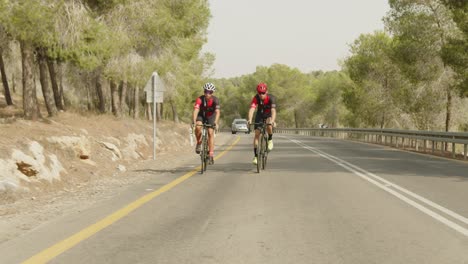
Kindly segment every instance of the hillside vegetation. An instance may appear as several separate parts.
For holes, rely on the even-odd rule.
[[[157,71],[167,85],[163,103],[157,103],[156,119],[190,122],[193,100],[202,93],[201,88],[204,82],[213,81],[218,88],[217,96],[222,100],[222,125],[229,126],[232,118],[245,116],[257,82],[266,82],[278,99],[278,125],[285,127],[315,127],[320,123],[325,123],[330,127],[367,127],[457,131],[467,131],[468,59],[468,2],[456,0],[437,0],[419,1],[389,0],[390,10],[384,18],[385,30],[359,36],[350,46],[350,55],[342,60],[341,71],[326,72],[318,71],[306,73],[282,64],[259,66],[254,73],[228,79],[210,79],[214,54],[201,53],[211,15],[208,0],[99,0],[43,0],[0,0],[0,63],[3,91],[2,103],[15,111],[13,116],[33,120],[56,116],[59,112],[72,110],[87,114],[110,113],[117,117],[151,118],[143,89],[153,72]],[[23,98],[13,106],[15,95]],[[12,111],[4,111],[6,117],[11,117]]]

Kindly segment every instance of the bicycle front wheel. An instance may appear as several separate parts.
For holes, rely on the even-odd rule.
[[[257,173],[261,173],[260,172],[262,161],[263,154],[262,151],[263,147],[262,149],[262,138],[260,138],[258,143],[257,150]]]
[[[208,163],[209,158],[208,151],[208,141],[206,137],[205,136],[204,151],[204,170],[206,171]]]
[[[262,135],[262,142],[263,140],[262,149],[263,154],[262,157],[262,169],[264,170],[266,168],[268,153],[268,143],[266,134],[264,135]]]
[[[206,170],[206,166],[205,159],[206,161],[205,154],[206,156],[204,148],[202,145],[202,149],[200,154],[201,162],[201,174],[204,174],[202,173]]]
[[[268,157],[268,139],[266,135],[266,133],[263,137],[263,148],[262,165],[262,169],[264,169],[266,168],[266,164]]]
[[[202,135],[202,144],[200,156],[201,158],[201,174],[203,174],[205,170],[206,172],[207,162],[207,155],[208,157],[207,148],[207,142],[206,135]]]

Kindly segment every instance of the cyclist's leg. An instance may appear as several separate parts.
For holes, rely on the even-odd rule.
[[[254,148],[257,148],[260,135],[260,128],[261,128],[259,124],[264,120],[258,115],[256,115],[255,118],[255,123],[254,128],[255,132],[254,141]]]
[[[208,128],[208,133],[209,139],[208,137],[209,152],[210,164],[214,164],[214,154],[215,144],[214,142],[215,138],[214,133],[214,129],[212,128]],[[207,120],[207,123],[211,125],[214,125],[215,123],[215,116],[213,115],[212,117]]]
[[[271,135],[273,134],[273,125],[268,125],[266,128],[268,134]],[[266,119],[266,123],[271,123],[271,118],[272,120],[271,116]]]
[[[259,125],[255,124],[254,127],[255,132],[253,144],[254,150],[254,156],[253,163],[255,164],[257,163],[258,151],[258,146],[260,135],[260,130]],[[261,117],[257,115],[254,122],[257,123],[259,123],[263,120],[260,118]]]
[[[268,136],[268,150],[272,150],[273,148],[273,139],[272,141],[273,133],[273,125],[268,125],[266,128],[266,129]],[[271,116],[266,119],[266,123],[271,123]]]
[[[196,138],[196,153],[199,154],[201,150],[201,138],[202,130],[203,118],[201,115],[199,115],[196,120],[195,132]]]
[[[197,144],[200,144],[201,142],[201,134],[203,121],[203,117],[199,115],[200,116],[197,116],[195,129],[195,133],[197,141]]]

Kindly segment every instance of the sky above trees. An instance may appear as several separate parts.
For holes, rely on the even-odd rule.
[[[208,29],[208,42],[203,49],[216,55],[214,66],[214,77],[232,77],[254,72],[257,66],[269,66],[275,63],[279,63],[299,68],[303,73],[315,70],[336,70],[340,69],[339,61],[344,59],[349,53],[349,45],[361,34],[373,32],[384,28],[382,20],[389,8],[387,0],[322,1],[318,0],[302,0],[280,1],[258,0],[219,1],[209,0],[212,17]]]

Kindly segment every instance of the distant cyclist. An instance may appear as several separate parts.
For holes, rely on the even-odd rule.
[[[203,123],[212,125],[214,127],[208,129],[209,160],[209,164],[214,164],[214,130],[217,126],[219,120],[220,114],[220,108],[219,99],[213,95],[216,89],[212,83],[206,83],[203,87],[204,91],[204,95],[197,97],[194,107],[193,114],[193,119],[192,124],[196,124],[195,129],[195,133],[197,141],[196,150],[195,150],[198,155],[201,151],[201,126]]]
[[[262,123],[265,119],[267,123],[274,124],[266,127],[268,135],[268,150],[272,151],[273,147],[273,143],[272,139],[273,133],[273,127],[275,123],[276,113],[276,99],[272,94],[268,94],[268,89],[266,83],[259,83],[257,86],[257,94],[253,98],[251,102],[248,117],[249,124],[252,124],[252,118],[256,108],[257,110],[255,118],[255,123]],[[253,164],[257,164],[257,147],[260,134],[259,125],[255,124],[254,129],[255,129],[254,144],[254,155]]]

